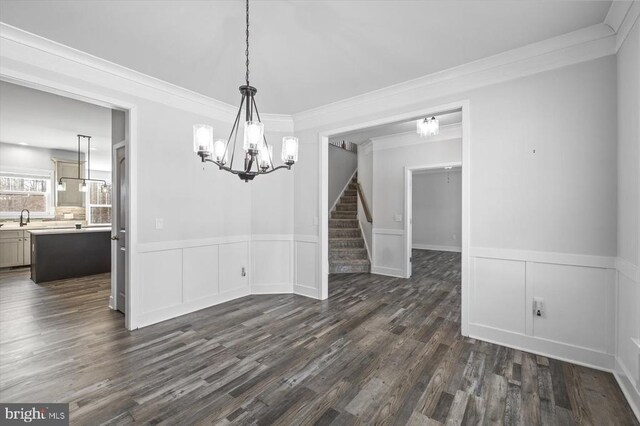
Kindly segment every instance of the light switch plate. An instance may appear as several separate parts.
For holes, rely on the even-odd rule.
[[[163,223],[163,219],[161,218],[156,218],[155,221],[155,226],[156,230],[164,229],[163,228],[164,224]]]

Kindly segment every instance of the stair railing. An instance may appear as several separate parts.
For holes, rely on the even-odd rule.
[[[360,184],[359,182],[356,182],[356,187],[363,209],[367,222],[372,223],[372,216],[367,202]]]

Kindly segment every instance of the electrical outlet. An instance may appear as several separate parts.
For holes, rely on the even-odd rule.
[[[64,213],[63,216],[64,219],[72,219],[74,218],[74,214],[72,213]]]
[[[156,230],[160,230],[163,229],[164,224],[163,223],[163,219],[161,218],[156,218],[155,221],[155,228]]]
[[[246,268],[243,266],[241,269],[241,276],[244,277],[246,276]]]
[[[452,240],[456,241],[455,240],[457,239],[457,235],[455,234],[452,235]]]
[[[317,226],[319,223],[319,221],[318,217],[314,217],[313,220],[313,225]]]
[[[397,213],[394,216],[394,221],[397,222],[401,222],[402,220],[402,215]]]
[[[534,297],[533,302],[533,315],[537,317],[543,317],[543,299],[539,297]]]

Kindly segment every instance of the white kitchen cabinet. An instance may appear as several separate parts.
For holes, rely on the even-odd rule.
[[[0,238],[0,267],[7,267],[23,265],[24,255],[24,245],[23,238],[14,238]]]
[[[31,260],[31,240],[30,235],[27,231],[19,230],[7,230],[5,231],[0,231],[0,268],[29,265]]]

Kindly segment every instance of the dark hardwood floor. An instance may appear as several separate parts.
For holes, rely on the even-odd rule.
[[[132,332],[125,331],[122,314],[108,310],[109,276],[105,275],[33,285],[26,270],[0,272],[0,400],[4,402],[69,402],[72,424],[127,424],[131,423],[198,424],[411,424],[634,425],[638,424],[611,374],[479,341],[460,337],[460,257],[454,253],[415,251],[413,279],[405,280],[366,274],[330,276],[330,298],[324,303],[294,295],[256,296],[247,297]]]

